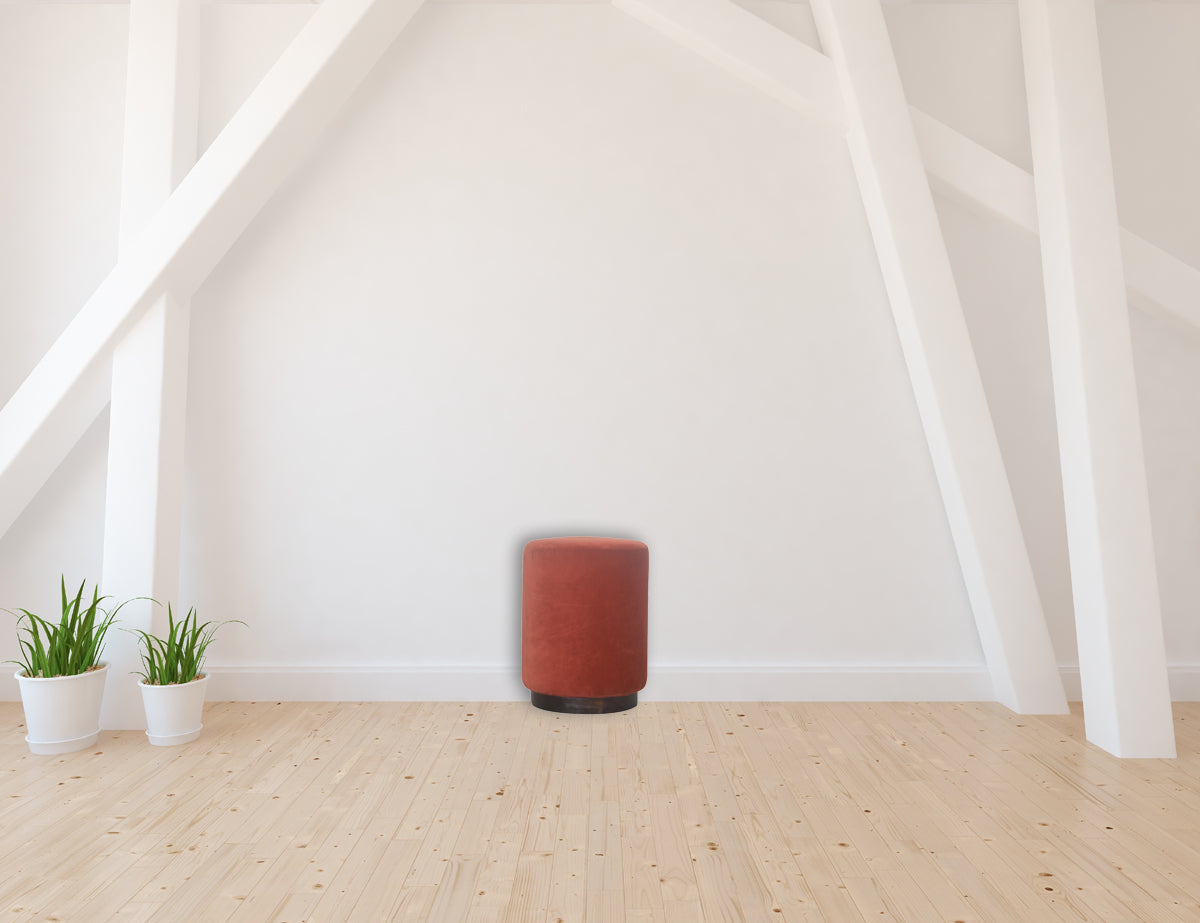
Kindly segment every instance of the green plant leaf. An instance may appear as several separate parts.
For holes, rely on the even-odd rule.
[[[80,674],[88,671],[98,663],[101,656],[106,635],[124,602],[108,613],[101,605],[108,597],[100,595],[98,587],[94,588],[90,604],[84,605],[86,580],[82,582],[74,597],[68,597],[64,577],[60,577],[61,614],[58,623],[53,623],[25,609],[5,610],[17,616],[18,642],[22,657],[21,661],[9,661],[21,667],[26,675],[48,677]]]
[[[222,625],[234,623],[245,625],[241,620],[199,623],[196,609],[191,607],[181,621],[175,619],[172,606],[168,601],[167,632],[165,639],[141,630],[132,630],[138,638],[143,670],[137,673],[146,683],[156,685],[179,684],[190,682],[202,674],[205,653],[216,632]]]

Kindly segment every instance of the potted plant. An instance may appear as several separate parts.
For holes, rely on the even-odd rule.
[[[18,637],[22,660],[10,662],[21,668],[16,673],[25,714],[27,733],[26,740],[33,754],[50,755],[70,752],[91,746],[98,738],[100,713],[108,665],[100,662],[105,637],[123,603],[110,611],[100,605],[106,600],[95,587],[90,604],[84,601],[85,580],[73,598],[67,596],[64,577],[61,582],[61,620],[53,623],[25,609],[7,610],[18,617]]]
[[[219,627],[229,622],[211,622],[199,623],[196,608],[191,608],[183,620],[176,622],[168,602],[168,632],[165,639],[141,630],[133,630],[138,637],[143,668],[140,685],[147,721],[147,735],[151,745],[168,746],[187,743],[197,738],[202,730],[202,714],[208,676],[202,671],[205,653]]]

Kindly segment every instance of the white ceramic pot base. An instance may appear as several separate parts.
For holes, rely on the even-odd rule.
[[[139,682],[146,714],[146,732],[149,743],[155,746],[171,746],[185,744],[196,739],[201,734],[204,701],[208,679],[206,675],[187,683],[160,685]]]
[[[198,738],[202,730],[202,725],[193,730],[185,732],[169,735],[155,735],[147,731],[148,742],[152,745],[157,746],[171,746],[183,744],[190,742]]]
[[[100,729],[100,711],[108,670],[107,664],[100,664],[97,668],[78,675],[50,677],[28,677],[19,669],[15,674],[20,689],[27,733],[25,738],[31,752],[36,755],[58,755],[88,748],[97,742]]]
[[[57,755],[91,747],[98,739],[98,732],[68,740],[42,741],[36,741],[27,736],[25,738],[31,752],[36,755]]]

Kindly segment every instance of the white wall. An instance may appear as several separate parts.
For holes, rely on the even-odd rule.
[[[844,144],[613,9],[597,4],[435,4],[423,10],[317,148],[194,298],[183,601],[213,618],[243,618],[213,648],[223,695],[317,697],[518,697],[519,549],[532,536],[595,532],[640,537],[651,546],[651,697],[988,697],[987,678]],[[0,6],[0,60],[29,91],[0,90],[0,120],[17,139],[57,126],[44,145],[54,153],[0,173],[0,203],[25,217],[18,233],[5,221],[0,399],[6,397],[114,259],[123,67],[122,7]],[[1075,661],[1036,242],[947,203],[941,214],[1061,663]],[[1029,158],[1014,7],[940,4],[887,7],[899,59],[913,101],[1018,163]],[[1135,327],[1171,661],[1200,664],[1196,609],[1196,336],[1137,313]],[[0,545],[0,605],[54,606],[58,572],[80,579],[99,573],[105,432],[98,425]],[[310,12],[308,4],[208,7],[201,137],[210,139]],[[1122,60],[1120,99],[1137,100],[1137,61],[1165,77],[1188,65],[1146,44],[1126,48],[1105,13],[1105,61]],[[1158,7],[1141,5],[1143,33],[1200,40],[1200,12],[1160,20]],[[803,5],[744,3],[811,43]],[[1119,172],[1123,205],[1154,193],[1134,149]],[[72,182],[87,206],[71,212],[69,239],[47,201]],[[47,84],[42,60],[52,43],[71,64]],[[1168,248],[1184,226],[1162,208],[1160,244]],[[1164,118],[1154,123],[1166,142],[1191,138]],[[1138,131],[1115,105],[1114,132]],[[0,631],[0,658],[16,653],[9,633]],[[1181,84],[1171,106],[1195,105]]]
[[[1120,213],[1127,226],[1193,266],[1200,266],[1200,181],[1196,167],[1200,160],[1200,67],[1200,7],[1157,4],[1139,16],[1136,5],[1101,6],[1101,36],[1113,139],[1112,147]],[[1200,332],[1166,321],[1149,306],[1135,302],[1132,324],[1168,655],[1175,664],[1188,664],[1195,675],[1200,659]],[[1189,695],[1200,699],[1200,683]]]
[[[6,401],[109,270],[116,259],[127,19],[124,6],[30,5],[0,6],[0,401]],[[4,537],[0,538],[0,606],[57,612],[60,574],[75,582],[98,577],[101,561],[108,417],[106,412]],[[15,659],[18,651],[10,616],[0,612],[0,660]],[[7,668],[0,672],[0,695],[15,700],[18,689]]]
[[[1038,249],[1033,238],[955,203],[942,202],[940,213],[1055,645],[1071,686],[1077,661],[1062,502]],[[1200,60],[1194,52],[1200,41],[1200,6],[1165,3],[1106,3],[1097,7],[1120,216],[1125,226],[1192,264],[1200,267],[1200,225],[1195,219],[1200,190],[1194,167],[1200,156]],[[1200,697],[1200,515],[1200,483],[1196,476],[1200,439],[1200,333],[1165,320],[1157,307],[1134,299],[1131,314],[1167,647],[1176,697]],[[1016,4],[912,4],[887,7],[889,24],[910,101],[1025,168],[1030,160]]]

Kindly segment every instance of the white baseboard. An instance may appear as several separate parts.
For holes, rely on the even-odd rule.
[[[647,686],[639,696],[645,701],[978,701],[992,699],[991,679],[985,667],[772,665],[751,666],[674,665],[651,665]],[[210,701],[516,701],[528,698],[518,670],[484,666],[444,665],[440,666],[359,667],[210,667]]]
[[[993,699],[991,678],[985,667],[928,665],[776,665],[754,666],[666,665],[651,668],[647,686],[642,695],[647,701],[970,701]]]
[[[1193,702],[1200,701],[1200,664],[1173,664],[1168,666],[1168,676],[1171,699],[1177,702]],[[1068,701],[1082,701],[1082,691],[1079,666],[1060,666],[1060,671]]]
[[[515,701],[528,699],[528,691],[521,685],[519,670],[487,666],[449,664],[445,665],[367,666],[263,666],[211,667],[208,699],[212,701]]]
[[[992,680],[985,666],[908,665],[844,665],[776,664],[755,666],[651,664],[647,686],[639,695],[645,701],[993,701]],[[366,666],[268,666],[212,667],[209,696],[212,701],[518,701],[528,699],[518,669],[485,665],[444,664],[388,667]],[[1169,667],[1172,696],[1175,701],[1200,701],[1200,664],[1180,664]],[[1078,666],[1060,667],[1069,701],[1079,701],[1081,696]]]
[[[651,664],[648,684],[639,697],[644,701],[989,701],[993,699],[991,680],[984,666],[909,665],[845,665],[777,664],[756,666]],[[517,668],[491,665],[442,664],[438,665],[368,666],[275,665],[271,666],[211,666],[208,699],[214,701],[517,701],[528,699]],[[1200,664],[1177,664],[1169,667],[1172,698],[1176,701],[1200,701]],[[1081,696],[1078,666],[1060,667],[1068,699],[1078,701]],[[0,685],[0,701],[19,701],[16,680]]]
[[[1185,665],[1176,665],[1169,667],[1169,677],[1172,701],[1194,702],[1200,701],[1200,664],[1187,664]]]

